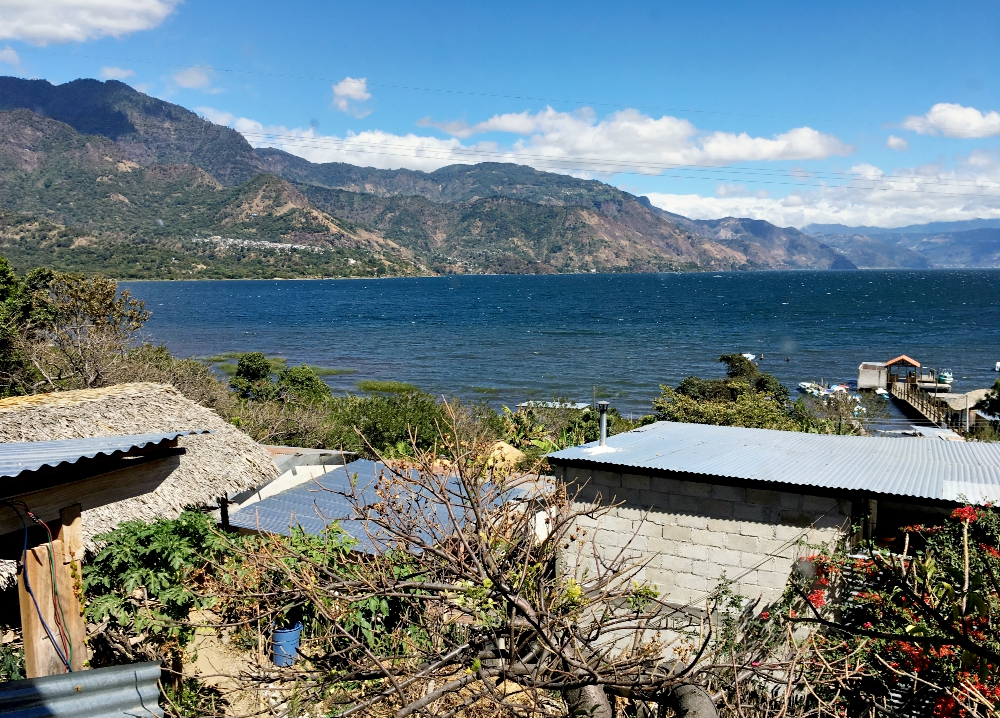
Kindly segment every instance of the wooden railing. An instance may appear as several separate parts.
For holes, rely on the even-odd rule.
[[[906,402],[920,413],[929,421],[939,427],[946,418],[946,414],[940,404],[932,399],[927,392],[920,389],[911,383],[895,382],[890,385],[890,391],[894,397]]]

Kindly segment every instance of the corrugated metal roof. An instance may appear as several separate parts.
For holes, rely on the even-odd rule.
[[[103,456],[111,458],[177,439],[179,436],[212,432],[198,430],[160,433],[48,441],[0,443],[0,479],[16,477],[22,473],[74,464],[82,459],[88,459]]]
[[[937,439],[839,436],[667,422],[660,422],[608,438],[606,447],[598,447],[596,442],[553,453],[547,458],[555,465],[568,461],[587,461],[611,470],[649,469],[838,490],[859,490],[898,496],[955,501],[963,498],[979,503],[1000,501],[1000,444],[947,441]]]
[[[353,492],[352,479],[355,475],[359,494],[367,502],[377,500],[373,488],[369,486],[384,468],[382,464],[366,460],[358,460],[344,466],[339,466],[314,480],[293,487],[286,491],[264,498],[230,514],[229,521],[231,526],[290,536],[292,526],[300,526],[308,534],[321,534],[332,521],[339,521],[342,529],[356,539],[367,543],[367,535],[359,521],[350,519],[354,511],[344,495]]]
[[[361,505],[369,505],[381,501],[375,491],[375,481],[385,468],[384,464],[367,460],[358,460],[344,466],[339,466],[317,478],[255,502],[230,514],[229,521],[231,526],[290,536],[292,526],[300,526],[308,534],[320,534],[332,521],[339,521],[340,528],[359,542],[359,550],[371,547],[371,540],[361,520],[353,519],[354,511],[345,496],[356,490]],[[440,512],[440,525],[448,525],[448,520],[443,505],[426,496],[421,503],[421,511]],[[527,493],[524,489],[512,488],[504,496],[523,496]],[[462,514],[460,506],[452,506],[459,520]]]
[[[42,716],[56,718],[134,718],[138,716],[161,717],[165,714],[159,706],[159,681],[161,674],[161,665],[158,661],[86,670],[51,676],[0,683],[0,718],[38,718]]]

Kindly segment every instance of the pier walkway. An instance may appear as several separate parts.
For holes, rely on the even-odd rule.
[[[910,407],[927,421],[936,426],[941,426],[946,419],[946,412],[939,402],[935,400],[934,395],[918,387],[914,384],[906,382],[893,382],[889,385],[892,396]]]

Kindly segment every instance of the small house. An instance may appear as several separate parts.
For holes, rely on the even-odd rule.
[[[859,365],[857,387],[860,390],[887,389],[889,380],[888,377],[888,370],[885,362],[864,362]]]
[[[636,557],[648,559],[644,578],[657,585],[668,601],[682,606],[703,601],[725,575],[742,595],[769,602],[782,594],[793,562],[812,546],[833,544],[852,535],[852,526],[862,526],[862,534],[890,547],[901,543],[899,527],[938,520],[964,501],[980,503],[1000,501],[1000,445],[922,438],[836,436],[735,427],[660,422],[607,438],[606,447],[595,443],[565,449],[547,457],[557,479],[580,492],[580,500],[615,504],[610,513],[590,525],[587,543],[600,557],[615,554],[627,546]]]

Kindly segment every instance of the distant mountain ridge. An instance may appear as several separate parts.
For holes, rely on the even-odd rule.
[[[849,269],[873,266],[940,266],[929,255],[936,248],[834,232],[820,236],[751,219],[692,220],[654,207],[648,200],[599,182],[502,163],[447,166],[433,172],[366,168],[342,163],[313,163],[277,149],[253,148],[238,131],[211,123],[183,107],[145,95],[120,82],[82,79],[60,85],[8,77],[0,79],[0,174],[0,208],[61,223],[91,236],[94,242],[143,242],[142,253],[166,243],[184,250],[187,241],[215,233],[238,239],[324,247],[326,251],[362,253],[368,267],[403,273],[745,270],[768,269]],[[991,262],[990,239],[983,237],[978,249],[960,256]],[[30,262],[31,244],[19,234],[23,261]],[[71,263],[79,246],[66,249],[64,260]],[[232,262],[244,261],[232,250]],[[188,262],[196,274],[198,260]]]
[[[909,234],[917,234],[928,235],[946,232],[958,232],[977,229],[1000,229],[1000,219],[973,219],[967,220],[940,222],[933,222],[911,225],[895,228],[885,228],[865,226],[854,227],[841,224],[811,224],[804,227],[802,231],[808,234],[839,234],[875,236],[882,235]]]

